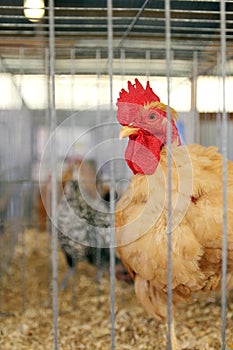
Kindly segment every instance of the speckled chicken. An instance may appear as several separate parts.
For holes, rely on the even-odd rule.
[[[126,160],[133,173],[130,185],[116,206],[116,238],[119,254],[126,268],[134,280],[136,295],[146,310],[155,317],[167,322],[168,261],[167,248],[168,185],[167,180],[167,127],[168,123],[167,108],[153,91],[148,81],[146,88],[136,79],[134,84],[128,82],[128,91],[122,89],[117,104],[118,108],[117,119],[123,127],[120,134],[120,138],[128,136],[129,140],[125,155]],[[170,108],[171,118],[171,189],[172,219],[171,223],[172,245],[172,296],[173,312],[171,328],[172,350],[180,349],[175,335],[174,316],[174,311],[177,304],[186,300],[194,293],[219,289],[221,285],[222,267],[223,192],[222,175],[222,155],[218,153],[216,147],[205,147],[195,144],[185,146],[181,144],[176,124],[177,115],[174,109]],[[233,163],[228,160],[227,205],[227,232],[228,280],[232,283],[233,265]]]
[[[99,186],[99,193],[97,190],[95,182],[95,174],[93,168],[87,163],[83,162],[81,168],[79,179],[67,181],[64,190],[64,194],[59,203],[57,211],[58,238],[61,248],[65,254],[69,269],[62,282],[61,287],[65,288],[69,276],[74,272],[77,262],[81,260],[86,260],[100,269],[109,268],[110,253],[109,248],[111,229],[111,215],[109,211],[109,198],[105,199],[108,195],[108,191],[109,187],[103,186]],[[132,280],[122,265],[120,260],[116,257],[116,277],[121,280]]]

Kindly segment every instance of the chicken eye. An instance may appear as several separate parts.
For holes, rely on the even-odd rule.
[[[152,119],[150,120],[155,119],[155,115],[156,114],[152,113],[149,115],[149,119]]]

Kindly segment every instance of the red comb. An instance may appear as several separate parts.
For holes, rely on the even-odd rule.
[[[142,105],[146,105],[144,104],[156,101],[160,102],[160,101],[159,97],[155,94],[150,86],[149,81],[148,81],[146,85],[146,89],[144,89],[142,85],[136,77],[135,82],[135,84],[132,84],[129,80],[128,83],[128,93],[125,89],[121,89],[120,96],[117,101],[117,106],[119,102],[120,103],[124,102],[137,104]]]

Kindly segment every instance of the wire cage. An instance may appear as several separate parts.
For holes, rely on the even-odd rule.
[[[119,140],[120,125],[116,118],[116,103],[122,88],[127,89],[127,82],[138,78],[145,88],[147,81],[163,102],[176,109],[178,113],[177,125],[183,146],[198,143],[204,146],[217,146],[223,156],[222,173],[223,191],[222,266],[220,292],[209,293],[207,297],[194,294],[188,304],[181,305],[177,314],[177,335],[184,349],[231,349],[233,345],[231,336],[233,324],[232,316],[233,304],[231,292],[226,289],[228,281],[227,258],[227,210],[232,205],[227,199],[227,159],[233,161],[233,104],[231,94],[233,86],[233,3],[229,1],[206,0],[190,1],[183,0],[85,1],[41,0],[35,1],[38,12],[27,13],[26,9],[33,10],[30,1],[2,1],[0,7],[0,53],[0,288],[0,315],[1,319],[0,348],[5,349],[134,349],[174,349],[172,345],[172,236],[168,221],[168,245],[164,255],[168,256],[167,287],[167,322],[163,323],[147,315],[136,299],[133,282],[118,257],[115,245],[115,205],[124,193],[131,180],[132,175],[124,156],[127,140]],[[168,154],[168,187],[172,187],[171,162]],[[86,209],[93,223],[82,222]],[[168,213],[171,213],[171,193],[168,191]],[[88,243],[81,236],[82,231],[84,236],[91,234]],[[101,232],[109,236],[102,241]],[[98,237],[93,244],[92,233]],[[108,252],[102,255],[100,247]]]

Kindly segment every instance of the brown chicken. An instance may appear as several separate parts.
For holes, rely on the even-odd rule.
[[[117,104],[117,119],[123,127],[120,133],[120,139],[129,135],[129,140],[125,155],[126,160],[133,173],[130,185],[116,206],[116,240],[120,257],[135,282],[135,290],[137,297],[146,310],[155,317],[167,322],[168,261],[167,246],[168,187],[167,174],[167,108],[153,92],[148,82],[145,90],[136,78],[135,84],[128,82],[128,91],[122,89]],[[172,251],[172,312],[171,335],[172,349],[179,349],[176,338],[174,323],[174,308],[178,303],[186,300],[194,293],[201,291],[206,292],[217,289],[221,286],[222,262],[223,198],[222,169],[222,155],[218,153],[216,147],[206,147],[196,144],[185,146],[181,144],[177,128],[175,123],[177,115],[174,109],[170,108],[171,120],[171,201],[172,211],[171,215]],[[228,160],[227,207],[227,235],[228,276],[230,280],[233,269],[233,163]]]

